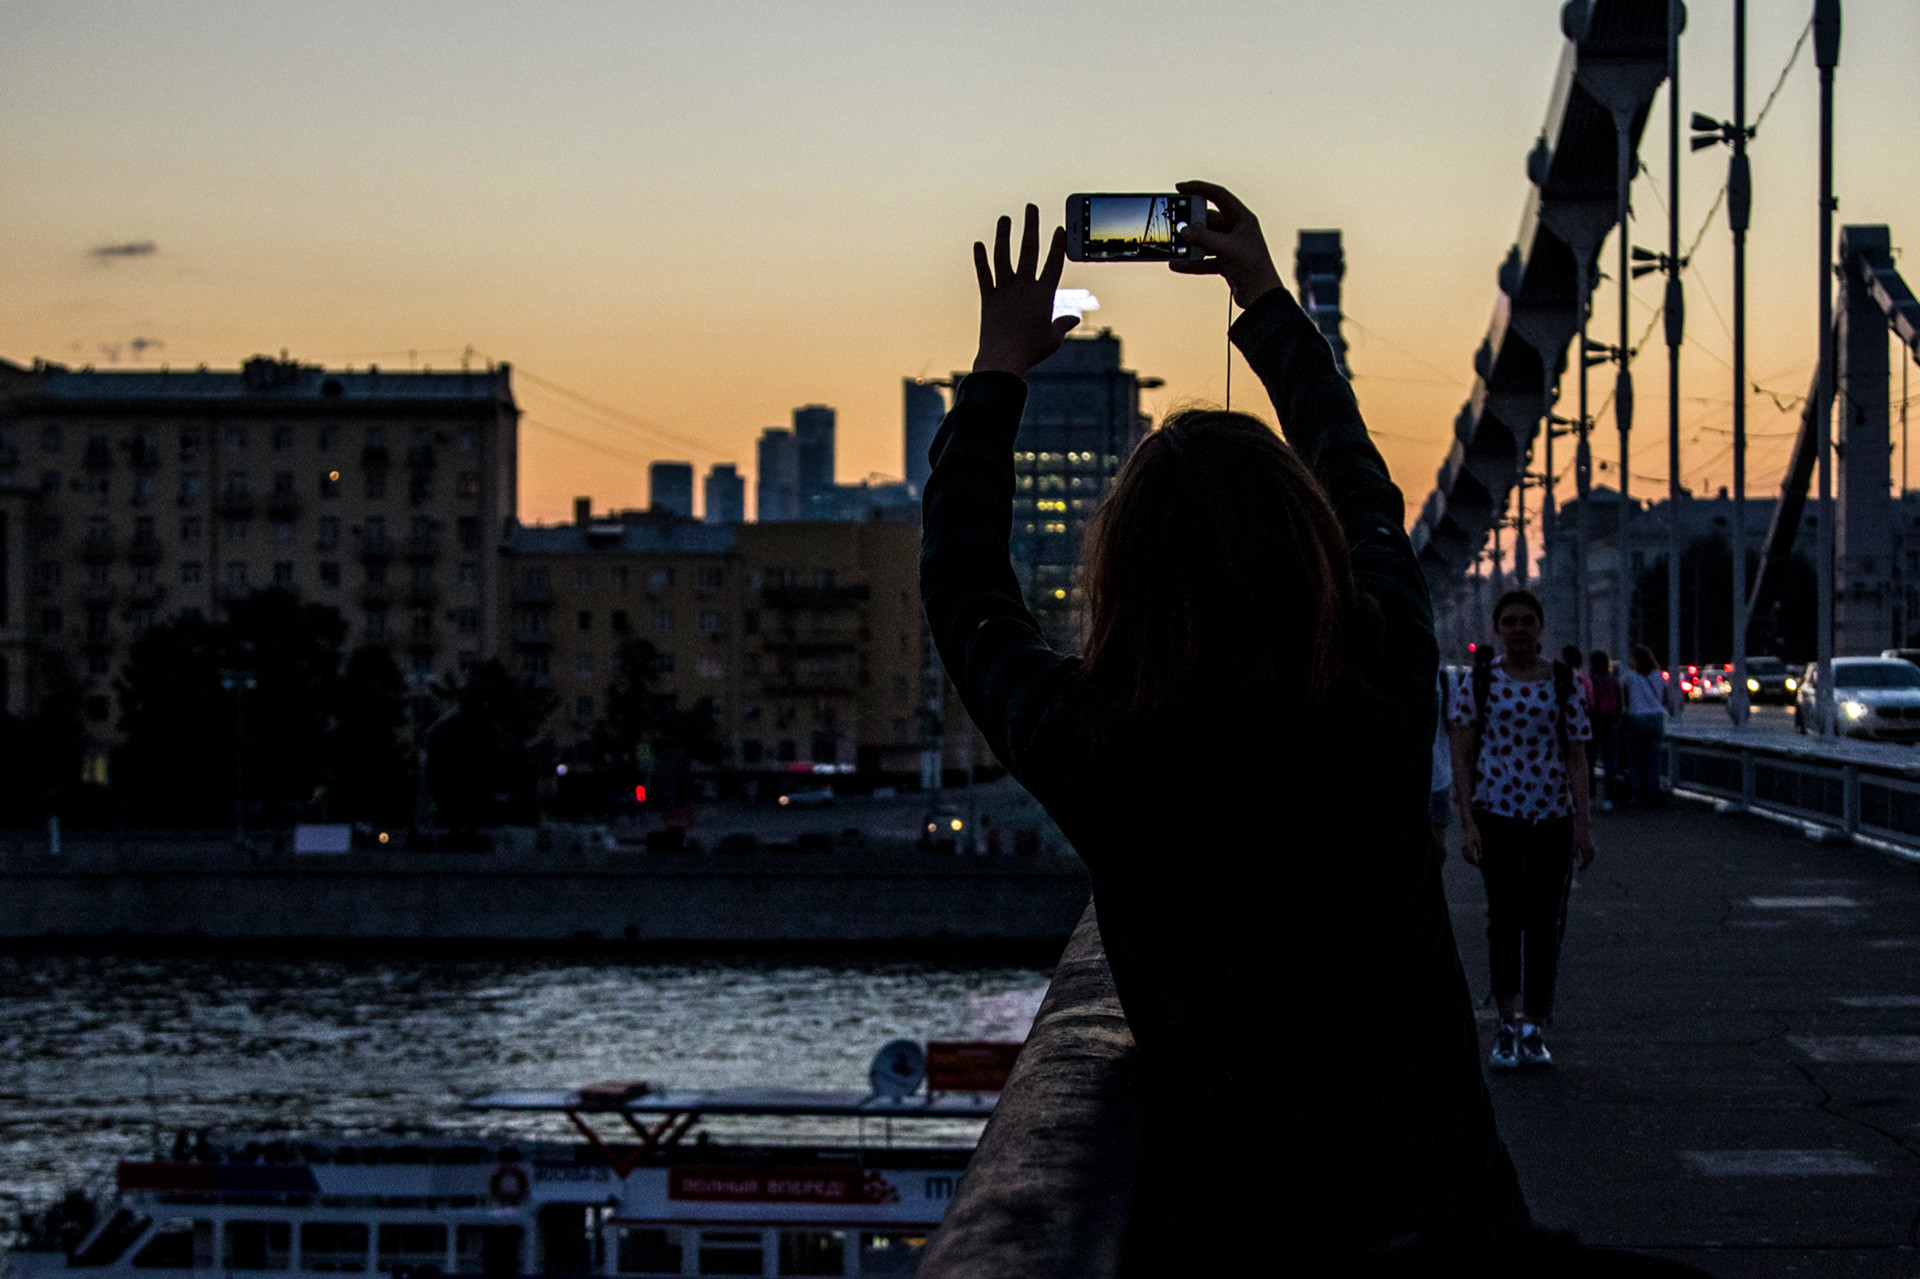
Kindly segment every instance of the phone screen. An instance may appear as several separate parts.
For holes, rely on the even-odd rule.
[[[1191,213],[1193,197],[1183,195],[1090,195],[1084,200],[1085,222],[1081,236],[1083,257],[1088,260],[1167,260],[1188,255],[1188,247],[1184,232]]]

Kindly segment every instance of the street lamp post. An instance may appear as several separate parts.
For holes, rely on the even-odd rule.
[[[245,799],[244,778],[245,734],[244,701],[246,692],[257,689],[258,683],[255,671],[244,668],[227,668],[220,671],[221,684],[224,689],[234,694],[235,714],[234,803],[234,846],[241,849],[249,847],[245,825]]]
[[[1812,23],[1816,62],[1819,78],[1819,266],[1818,321],[1819,359],[1816,395],[1816,419],[1819,497],[1817,635],[1818,672],[1816,714],[1821,733],[1836,732],[1832,669],[1835,574],[1832,425],[1834,362],[1832,318],[1833,234],[1833,88],[1841,35],[1841,9],[1839,0],[1815,0]]]

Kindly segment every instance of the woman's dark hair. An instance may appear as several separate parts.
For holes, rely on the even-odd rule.
[[[1589,655],[1589,670],[1595,673],[1609,673],[1612,669],[1612,662],[1609,654],[1604,650],[1595,648]]]
[[[1193,409],[1176,414],[1142,442],[1123,466],[1088,529],[1083,583],[1086,603],[1085,688],[1092,741],[1097,750],[1161,737],[1202,711],[1215,720],[1257,714],[1283,695],[1309,711],[1323,705],[1365,658],[1354,651],[1378,640],[1377,609],[1355,589],[1345,536],[1327,495],[1304,461],[1267,426],[1244,413]]]
[[[1631,652],[1631,660],[1635,669],[1644,675],[1650,674],[1659,668],[1654,654],[1648,645],[1632,645]]]
[[[1521,606],[1530,609],[1538,620],[1544,625],[1544,610],[1538,598],[1532,592],[1522,589],[1514,589],[1503,593],[1496,602],[1491,614],[1493,625],[1497,628],[1504,613],[1510,607]]]
[[[1562,663],[1571,669],[1577,671],[1582,665],[1580,650],[1574,645],[1569,644],[1563,647],[1560,654]]]

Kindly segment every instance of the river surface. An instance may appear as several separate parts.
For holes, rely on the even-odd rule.
[[[1024,1038],[1045,988],[1046,974],[1035,969],[903,962],[794,963],[710,960],[663,963],[518,958],[508,961],[390,958],[281,960],[0,955],[0,1246],[18,1212],[126,1156],[144,1157],[179,1128],[316,1132],[515,1131],[566,1139],[565,1120],[462,1112],[460,1100],[500,1087],[563,1087],[610,1079],[637,1079],[688,1087],[749,1085],[863,1089],[872,1052],[891,1038]]]

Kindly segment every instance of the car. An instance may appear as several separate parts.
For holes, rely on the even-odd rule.
[[[965,815],[959,807],[952,804],[943,803],[936,805],[928,811],[924,819],[920,842],[928,851],[950,855],[970,852],[970,833]]]
[[[1782,658],[1772,656],[1749,656],[1747,660],[1747,686],[1750,702],[1754,704],[1772,703],[1782,705],[1794,705],[1800,681],[1796,672],[1790,670]]]
[[[1689,665],[1682,674],[1680,686],[1683,694],[1689,701],[1726,701],[1731,683],[1728,669],[1711,665],[1703,666]]]
[[[830,787],[798,789],[780,794],[777,798],[777,805],[784,808],[809,808],[830,806],[837,803],[836,795]]]
[[[1834,658],[1833,677],[1840,731],[1843,735],[1871,740],[1911,743],[1920,741],[1920,667],[1906,660],[1874,657]],[[1809,664],[1800,680],[1795,713],[1796,728],[1803,733],[1811,730],[1815,720],[1815,700],[1818,690],[1818,665]]]
[[[1920,648],[1889,648],[1881,650],[1880,657],[1887,659],[1897,659],[1912,662],[1920,667]]]

